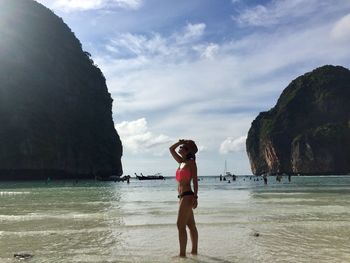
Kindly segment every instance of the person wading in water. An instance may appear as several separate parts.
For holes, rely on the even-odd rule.
[[[198,233],[195,222],[193,211],[198,205],[198,184],[196,160],[195,154],[197,153],[198,149],[194,141],[190,140],[179,140],[178,142],[172,145],[169,149],[174,159],[178,162],[179,166],[176,172],[176,179],[178,183],[178,189],[179,207],[177,220],[177,224],[179,235],[180,252],[179,257],[186,257],[187,234],[186,230],[186,226],[188,226],[192,243],[192,254],[197,254],[198,244]],[[191,180],[193,184],[193,191],[191,187]],[[179,147],[178,153],[176,151],[177,147]]]

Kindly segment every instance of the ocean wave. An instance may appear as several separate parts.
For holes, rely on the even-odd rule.
[[[10,222],[17,221],[29,221],[33,220],[52,219],[62,219],[66,220],[73,219],[71,220],[78,219],[85,219],[89,220],[94,219],[104,218],[104,214],[98,213],[70,213],[50,214],[30,213],[31,214],[19,215],[0,215],[0,221],[12,221]]]
[[[20,192],[16,191],[17,192],[11,191],[0,191],[0,196],[11,195],[20,195],[31,194],[31,192],[26,192],[28,191],[24,192]]]
[[[59,235],[83,234],[95,233],[104,232],[110,232],[111,228],[109,226],[107,227],[90,228],[77,230],[73,229],[66,230],[62,229],[52,230],[47,230],[27,231],[1,231],[0,234],[4,236],[10,235],[21,236],[28,236],[37,235],[44,236],[56,234]]]

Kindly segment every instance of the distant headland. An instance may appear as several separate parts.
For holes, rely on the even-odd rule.
[[[66,24],[49,9],[32,0],[1,0],[0,5],[0,33],[1,37],[0,54],[0,180],[59,178],[90,178],[122,174],[122,145],[112,120],[112,98],[108,92],[104,76],[92,60],[89,53],[83,51],[80,42]]]
[[[257,175],[266,173],[271,174],[282,174],[280,173],[311,175],[315,174],[322,175],[350,174],[350,71],[342,66],[325,65],[301,76],[292,81],[282,93],[276,105],[270,110],[266,112],[261,112],[253,122],[249,131],[246,143],[246,147],[253,173]]]

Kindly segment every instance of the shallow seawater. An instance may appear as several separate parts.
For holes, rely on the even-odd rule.
[[[162,181],[141,181],[131,180],[130,184],[109,182],[81,181],[34,182],[0,182],[0,263],[20,262],[13,257],[15,253],[29,253],[35,256],[24,262],[184,262],[350,262],[350,177],[292,177],[291,183],[284,177],[280,183],[271,177],[267,186],[248,177],[243,177],[232,183],[220,182],[218,178],[204,177],[199,183],[199,207],[194,211],[199,233],[199,255],[181,259],[177,258],[178,248],[176,221],[178,203],[175,179],[169,179]],[[189,239],[187,251],[190,251],[191,243]]]

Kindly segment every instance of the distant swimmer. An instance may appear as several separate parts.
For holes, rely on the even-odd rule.
[[[267,174],[263,174],[264,185],[265,183],[266,185],[268,181],[267,180]]]
[[[198,233],[194,217],[193,210],[198,206],[198,183],[196,159],[195,153],[197,153],[198,149],[194,141],[190,140],[180,140],[169,148],[170,152],[179,165],[179,166],[176,172],[176,179],[178,183],[178,190],[179,206],[177,222],[180,250],[179,257],[186,257],[186,253],[187,235],[186,226],[189,228],[192,245],[192,254],[197,254],[198,246]],[[191,187],[191,180],[193,185],[193,191]],[[175,151],[178,146],[179,148],[178,152]]]
[[[281,174],[277,174],[276,177],[276,181],[281,182],[282,176]]]

